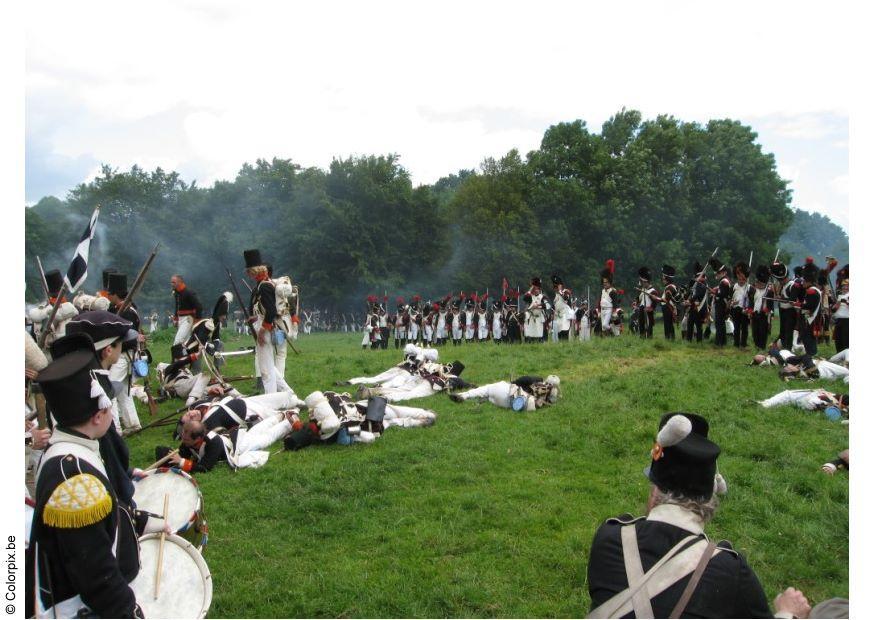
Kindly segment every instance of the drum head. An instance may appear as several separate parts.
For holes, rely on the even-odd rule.
[[[196,483],[188,474],[176,468],[168,469],[163,469],[145,471],[144,477],[134,483],[135,489],[133,498],[138,509],[146,511],[159,515],[163,514],[165,493],[170,495],[168,521],[172,529],[176,532],[184,531],[198,520],[198,515],[202,510],[203,505],[201,492]]]
[[[167,535],[164,544],[158,599],[154,596],[160,544],[160,533],[151,533],[140,538],[140,558],[141,568],[136,578],[129,584],[135,595],[137,601],[147,618],[204,618],[209,610],[212,598],[212,585],[211,574],[201,554],[187,541],[176,535]]]

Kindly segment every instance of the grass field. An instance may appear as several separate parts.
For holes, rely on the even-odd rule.
[[[791,408],[763,409],[749,402],[791,388],[825,387],[845,392],[844,383],[784,384],[775,370],[746,367],[753,350],[715,349],[711,343],[645,341],[626,335],[587,343],[504,346],[488,344],[441,348],[441,361],[463,360],[466,380],[481,384],[524,374],[558,374],[562,380],[562,399],[557,405],[531,413],[517,413],[484,404],[452,402],[443,394],[411,403],[438,412],[436,425],[421,429],[390,428],[374,445],[328,446],[272,455],[264,468],[233,473],[225,464],[198,476],[209,524],[209,543],[203,552],[215,582],[211,617],[582,617],[590,610],[585,573],[593,533],[606,518],[626,512],[642,514],[650,485],[643,474],[661,414],[672,411],[698,412],[710,420],[711,438],[723,447],[718,465],[730,488],[707,532],[713,538],[730,540],[756,570],[770,600],[785,586],[799,587],[812,602],[848,594],[849,482],[846,471],[831,477],[819,472],[820,465],[848,446],[848,427],[817,414]],[[301,398],[317,389],[331,389],[335,380],[377,373],[401,361],[400,351],[362,351],[359,334],[319,334],[297,341],[302,355],[289,354],[286,378]],[[130,439],[132,463],[143,467],[154,460],[154,445],[171,445],[171,426],[148,430]],[[168,358],[171,332],[162,332],[149,347],[159,362]],[[233,358],[224,372],[229,375],[252,374],[252,356]],[[227,351],[252,343],[248,338],[230,337]],[[254,393],[253,381],[237,383],[243,393]],[[176,401],[160,405],[163,413],[181,405]],[[150,419],[141,407],[143,424]]]

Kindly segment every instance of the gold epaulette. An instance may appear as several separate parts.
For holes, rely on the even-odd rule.
[[[74,476],[66,480],[55,489],[45,506],[43,512],[43,522],[49,526],[68,529],[84,527],[98,522],[107,517],[112,509],[112,497],[100,479],[91,474],[86,473]]]

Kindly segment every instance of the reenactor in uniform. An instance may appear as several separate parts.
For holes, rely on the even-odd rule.
[[[803,297],[801,285],[788,277],[788,270],[784,263],[775,260],[771,267],[771,273],[773,281],[773,297],[781,300],[778,305],[780,329],[781,348],[790,349],[793,345],[793,333],[796,329],[797,313],[794,303]]]
[[[695,279],[690,288],[689,297],[685,303],[688,307],[687,314],[687,321],[686,340],[692,341],[694,329],[696,333],[696,341],[701,343],[703,334],[703,326],[708,312],[709,290],[706,283],[707,279],[704,270],[697,261],[694,266]]]
[[[526,342],[543,342],[545,338],[544,333],[544,327],[546,319],[546,308],[547,304],[546,299],[542,292],[541,281],[540,277],[533,277],[530,282],[530,287],[527,292],[522,296],[527,305],[524,316],[525,316],[524,331]]]
[[[736,282],[732,285],[730,308],[730,314],[733,325],[734,346],[739,348],[746,347],[749,327],[748,299],[751,286],[748,280],[750,273],[750,267],[746,263],[738,262],[734,268]]]
[[[768,285],[770,277],[769,268],[765,265],[761,265],[756,268],[754,285],[748,288],[748,294],[747,311],[750,317],[754,346],[758,349],[762,350],[766,349],[771,328],[770,324],[774,303],[771,299],[767,299],[769,291]]]
[[[502,309],[503,304],[507,301],[506,295],[502,295],[500,299],[493,302],[491,310],[492,322],[492,326],[491,328],[493,341],[497,344],[501,344],[504,334],[504,315]]]
[[[244,257],[247,275],[254,280],[255,284],[252,290],[249,306],[250,321],[254,326],[257,334],[256,351],[256,359],[260,370],[265,393],[269,394],[277,391],[290,389],[284,377],[280,375],[275,365],[275,343],[285,335],[279,336],[279,330],[275,329],[278,318],[275,287],[272,281],[267,267],[258,249],[244,250]]]
[[[614,261],[608,258],[605,269],[601,272],[602,284],[602,289],[599,306],[601,331],[601,336],[606,336],[612,333],[612,327],[614,320],[620,309],[620,301],[619,294],[613,285],[614,269]]]
[[[731,283],[728,277],[728,270],[724,264],[717,259],[712,257],[708,262],[714,271],[717,282],[715,287],[712,290],[714,310],[713,316],[716,332],[714,344],[717,346],[724,346],[726,343],[727,329],[726,324],[729,314],[729,305],[732,295]]]
[[[86,335],[74,335],[65,344],[75,344],[84,339],[86,345],[60,355],[36,376],[57,423],[37,475],[35,506],[27,565],[26,605],[26,616],[74,618],[79,617],[130,618],[143,617],[129,584],[139,573],[138,536],[146,531],[165,528],[163,519],[149,519],[149,515],[131,510],[112,481],[98,442],[112,429],[111,401],[106,391],[112,389]]]
[[[837,353],[849,349],[849,281],[846,276],[842,279],[841,274],[837,279],[837,296],[835,304],[833,306],[833,318],[835,322],[834,337],[836,349]],[[845,267],[846,272],[849,269]]]
[[[405,345],[407,340],[407,330],[410,317],[406,307],[404,298],[399,296],[396,300],[396,314],[390,315],[389,322],[394,324],[395,329],[394,334],[394,343],[396,350]]]
[[[566,287],[563,280],[560,276],[553,274],[551,278],[554,288],[555,293],[553,305],[555,309],[553,320],[554,324],[553,330],[558,340],[569,340],[571,325],[574,314],[570,306],[572,291]]]
[[[821,289],[817,285],[819,271],[818,267],[809,261],[802,269],[802,275],[804,291],[804,296],[801,301],[797,303],[800,309],[800,327],[799,331],[800,341],[804,347],[807,355],[812,356],[817,353],[817,339],[815,330],[817,322],[823,303],[823,297]]]
[[[181,274],[172,275],[170,282],[175,304],[173,319],[177,326],[177,331],[173,344],[186,343],[190,337],[194,322],[202,317],[203,309],[197,296],[186,284]]]
[[[677,319],[678,307],[681,302],[681,296],[679,288],[674,282],[676,271],[673,266],[665,264],[662,268],[662,278],[664,286],[662,297],[662,313],[664,329],[664,335],[666,340],[675,340],[675,323]]]
[[[648,339],[652,338],[655,321],[654,310],[655,312],[656,301],[660,299],[659,293],[650,283],[652,277],[650,269],[646,267],[641,267],[638,272],[639,280],[638,310],[640,337]]]
[[[133,330],[139,333],[137,340],[124,347],[119,359],[110,369],[110,376],[115,394],[113,405],[113,412],[116,428],[119,432],[140,430],[141,426],[140,422],[131,393],[131,386],[133,379],[133,363],[138,353],[140,334],[140,316],[136,305],[132,303],[119,316],[131,322]],[[124,273],[115,272],[108,274],[106,291],[107,297],[111,303],[110,312],[117,314],[124,300],[128,296],[127,277]]]
[[[452,305],[452,309],[448,320],[450,324],[451,335],[454,346],[460,346],[465,334],[465,315],[461,310],[461,303],[464,298],[464,294],[458,299],[453,301]]]
[[[718,507],[715,492],[725,492],[725,483],[717,472],[718,445],[708,439],[708,422],[697,414],[674,413],[663,416],[651,455],[651,464],[645,473],[652,483],[647,516],[635,518],[628,514],[607,520],[597,531],[591,547],[587,580],[593,609],[588,617],[603,618],[626,617],[633,613],[638,618],[692,617],[715,618],[761,618],[772,617],[763,588],[744,558],[726,540],[714,544],[703,531]],[[801,592],[790,588],[775,599],[776,611],[806,618],[810,607]],[[638,587],[646,577],[646,588]]]
[[[44,325],[51,313],[55,302],[62,289],[64,281],[63,277],[57,269],[45,273],[45,278],[49,295],[47,301],[31,309],[28,314],[29,318],[33,321],[35,339],[39,340],[43,329],[49,329],[50,333],[46,340],[46,347],[50,346],[53,341],[64,336],[66,332],[66,326],[70,320],[78,314],[76,307],[63,296],[51,326]]]

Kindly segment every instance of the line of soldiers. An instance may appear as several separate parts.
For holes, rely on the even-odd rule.
[[[809,355],[815,354],[817,342],[829,342],[831,326],[838,351],[848,348],[849,286],[849,265],[837,271],[836,288],[831,287],[829,274],[837,267],[837,260],[828,256],[826,268],[818,268],[810,257],[789,278],[787,265],[777,260],[769,265],[757,265],[752,277],[750,263],[739,262],[731,267],[713,256],[704,267],[696,261],[691,279],[683,285],[674,266],[665,264],[660,273],[662,291],[655,287],[651,270],[641,266],[628,327],[642,338],[653,338],[657,311],[661,312],[665,340],[675,340],[678,327],[684,340],[700,342],[714,333],[714,345],[725,346],[731,334],[734,347],[747,347],[749,334],[758,350],[768,348],[773,313],[778,312],[782,346],[804,348]],[[575,339],[585,341],[594,335],[620,336],[624,325],[623,290],[614,287],[614,260],[607,260],[602,273],[602,289],[597,303],[591,308],[588,300],[576,298],[560,276],[552,275],[552,294],[544,293],[540,277],[533,277],[525,294],[512,288],[490,303],[489,294],[450,294],[437,301],[424,301],[417,294],[408,301],[397,297],[395,313],[387,312],[387,297],[369,296],[361,347],[387,349],[391,340],[398,349],[408,342],[435,346],[490,341],[497,343],[539,342]],[[708,282],[708,269],[714,273],[714,283]]]

